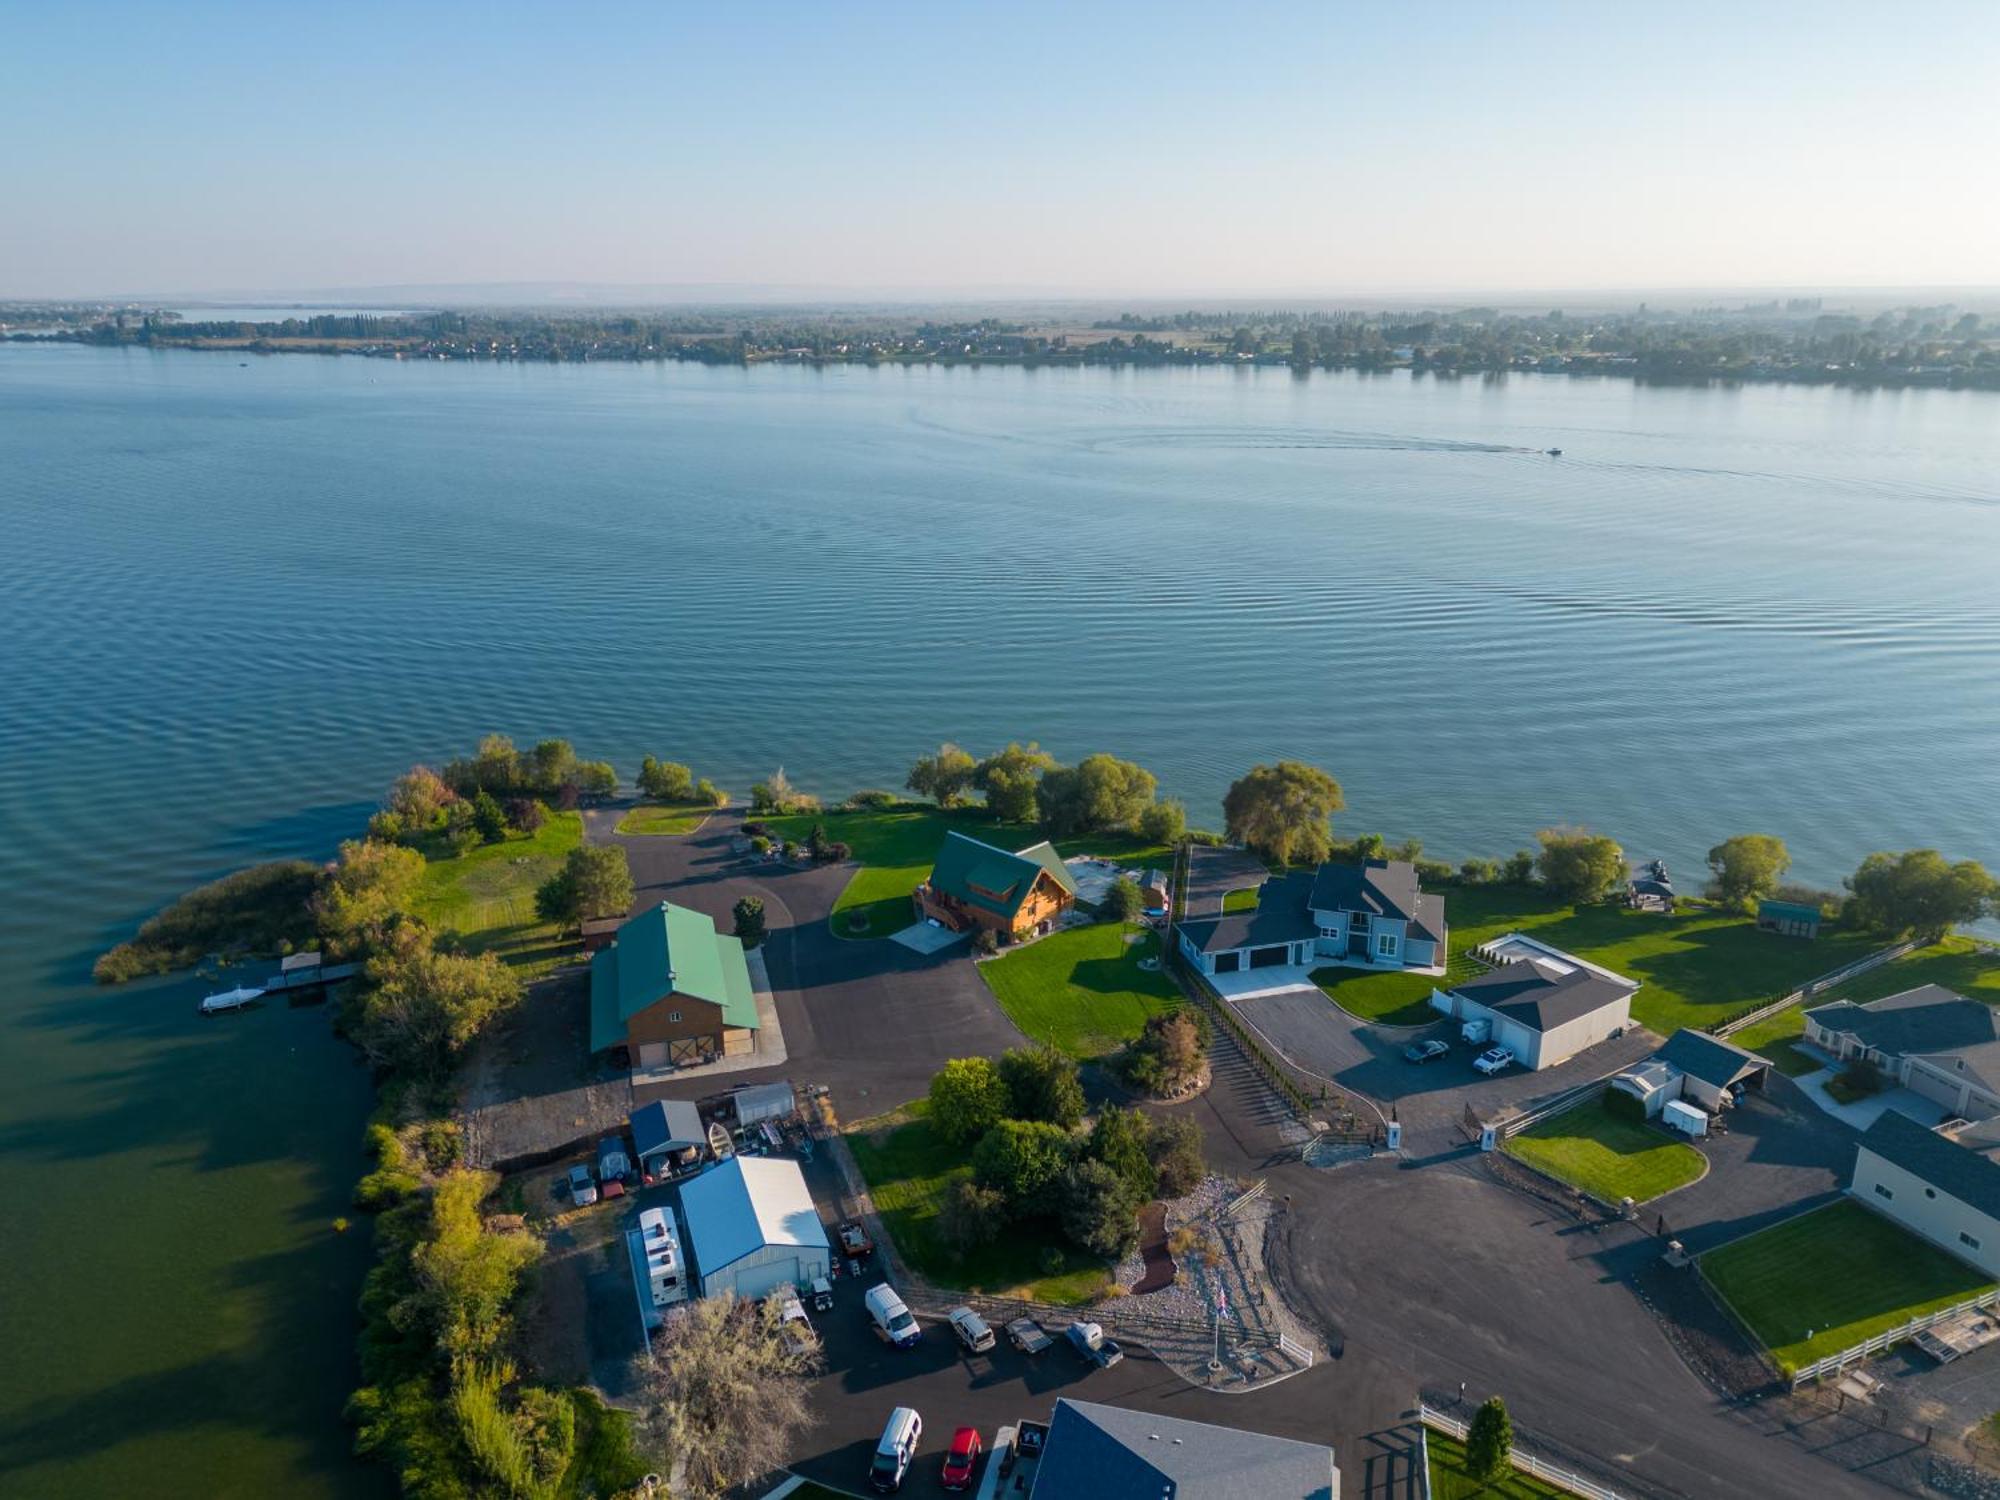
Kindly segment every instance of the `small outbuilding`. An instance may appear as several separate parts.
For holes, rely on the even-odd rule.
[[[829,1275],[831,1254],[828,1238],[799,1165],[790,1159],[735,1156],[683,1184],[680,1193],[682,1215],[687,1225],[701,1292],[706,1297],[728,1293],[755,1300],[785,1286],[803,1290],[816,1278]]]
[[[1785,935],[1811,939],[1818,937],[1823,915],[1818,905],[1767,899],[1759,901],[1756,913],[1756,925],[1759,929]]]
[[[1740,1088],[1763,1090],[1772,1066],[1770,1060],[1722,1039],[1689,1027],[1675,1033],[1655,1055],[1655,1060],[1671,1067],[1680,1075],[1680,1095],[1708,1110],[1718,1109]]]
[[[659,1100],[641,1106],[628,1117],[638,1168],[646,1181],[664,1180],[698,1166],[708,1141],[708,1133],[695,1103],[679,1100]]]
[[[1446,990],[1433,991],[1432,1005],[1460,1021],[1487,1021],[1490,1042],[1508,1048],[1524,1068],[1535,1070],[1552,1067],[1630,1026],[1630,1003],[1639,983],[1517,932],[1482,946],[1478,954],[1499,966]]]

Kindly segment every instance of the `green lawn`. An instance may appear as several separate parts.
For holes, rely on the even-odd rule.
[[[1608,904],[1571,908],[1531,886],[1453,886],[1443,892],[1454,957],[1508,931],[1519,930],[1640,981],[1643,986],[1631,1003],[1633,1018],[1664,1036],[1684,1027],[1709,1025],[1886,945],[1879,937],[1834,930],[1811,942],[1759,931],[1751,919],[1688,903],[1672,917]]]
[[[1843,1200],[1708,1252],[1699,1263],[1710,1283],[1788,1371],[1863,1342],[1914,1317],[1969,1298],[1993,1283],[1971,1268],[1851,1200]]]
[[[1180,1004],[1179,992],[1163,973],[1139,968],[1140,959],[1158,955],[1158,939],[1151,931],[1135,925],[1102,922],[1061,930],[977,966],[1007,1014],[1028,1037],[1051,1044],[1073,1057],[1086,1060],[1107,1054],[1139,1036],[1146,1019]]]
[[[498,844],[482,845],[461,856],[431,857],[439,851],[426,849],[428,861],[413,904],[415,913],[440,931],[453,930],[471,952],[495,952],[509,963],[531,972],[545,971],[570,956],[572,949],[553,924],[539,921],[534,908],[534,892],[582,842],[582,818],[577,812],[552,813],[534,836],[514,836]]]
[[[1225,893],[1221,910],[1228,912],[1255,910],[1258,906],[1261,890],[1257,887],[1247,887]]]
[[[1426,1434],[1429,1468],[1430,1492],[1434,1500],[1546,1500],[1571,1500],[1569,1494],[1512,1468],[1496,1482],[1486,1483],[1472,1478],[1465,1470],[1465,1451],[1463,1443],[1431,1428]]]
[[[1504,1151],[1613,1205],[1627,1196],[1640,1203],[1700,1178],[1705,1170],[1705,1158],[1692,1147],[1667,1135],[1664,1129],[1616,1117],[1599,1100],[1591,1099],[1506,1140]]]
[[[1313,971],[1311,978],[1339,1007],[1358,1018],[1393,1026],[1414,1026],[1442,1018],[1428,1003],[1432,992],[1448,980],[1426,974],[1327,967]]]
[[[824,826],[828,839],[849,844],[853,859],[862,864],[836,902],[831,925],[843,937],[882,938],[901,930],[915,920],[910,895],[927,876],[946,832],[953,829],[1011,850],[1042,840],[1040,829],[998,822],[981,808],[961,808],[947,812],[925,803],[906,803],[888,810],[795,815],[764,819],[776,836],[803,844],[815,823]],[[1064,856],[1088,853],[1131,859],[1135,864],[1164,861],[1170,851],[1126,834],[1106,833],[1056,841]]]
[[[944,1192],[955,1177],[969,1175],[966,1150],[938,1137],[925,1118],[929,1101],[919,1100],[873,1129],[864,1121],[846,1136],[878,1212],[902,1255],[914,1269],[938,1284],[993,1295],[1017,1295],[1054,1304],[1085,1303],[1098,1299],[1108,1282],[1108,1263],[1081,1254],[1065,1242],[1054,1225],[1029,1221],[1010,1225],[999,1239],[959,1259],[938,1238],[934,1221]],[[1052,1274],[1044,1269],[1044,1256],[1052,1246],[1063,1255],[1063,1270]]]
[[[683,835],[694,832],[715,811],[710,806],[695,804],[642,804],[631,809],[619,820],[615,832],[627,835]]]
[[[1779,1072],[1794,1077],[1819,1070],[1824,1064],[1800,1050],[1795,1044],[1802,1038],[1806,1005],[1798,1005],[1765,1019],[1729,1037],[1731,1042],[1770,1059]]]

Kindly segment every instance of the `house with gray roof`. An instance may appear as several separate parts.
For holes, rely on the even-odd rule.
[[[1805,1015],[1805,1039],[1843,1063],[1862,1058],[1874,1063],[1887,1077],[1960,1118],[1978,1121],[2000,1115],[2000,1030],[1994,1008],[1932,983],[1864,1004],[1840,1001],[1808,1010]]]
[[[1057,1401],[1030,1495],[1031,1500],[1189,1500],[1338,1500],[1340,1479],[1332,1447],[1066,1398]]]
[[[1989,1275],[2000,1279],[2000,1162],[1893,1110],[1885,1110],[1859,1139],[1850,1193],[1860,1202]]]
[[[1638,982],[1519,933],[1482,946],[1481,952],[1497,958],[1497,966],[1432,995],[1433,1007],[1463,1022],[1485,1022],[1489,1041],[1512,1051],[1521,1065],[1531,1070],[1552,1067],[1631,1026],[1630,1001],[1640,986]]]
[[[1443,973],[1448,937],[1442,897],[1421,893],[1415,868],[1409,861],[1372,860],[1354,864],[1325,863],[1312,872],[1295,872],[1264,881],[1254,909],[1183,921],[1176,930],[1181,951],[1192,965],[1211,976],[1267,967],[1319,965]]]
[[[1681,1098],[1710,1111],[1728,1107],[1740,1088],[1763,1089],[1772,1065],[1770,1060],[1727,1041],[1687,1027],[1675,1033],[1654,1055],[1614,1077],[1610,1087],[1640,1100],[1648,1119],[1658,1115],[1668,1102]]]

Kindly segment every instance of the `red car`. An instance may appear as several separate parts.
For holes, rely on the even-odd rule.
[[[955,1433],[942,1467],[941,1484],[947,1490],[965,1490],[971,1488],[982,1448],[980,1435],[974,1427],[961,1427]]]

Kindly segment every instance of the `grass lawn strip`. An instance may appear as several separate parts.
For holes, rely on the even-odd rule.
[[[1418,1026],[1443,1018],[1429,1003],[1433,990],[1449,981],[1427,974],[1328,967],[1314,970],[1310,978],[1340,1008],[1359,1019],[1389,1026]]]
[[[1557,1488],[1513,1468],[1493,1483],[1485,1483],[1471,1477],[1465,1470],[1465,1449],[1463,1443],[1433,1428],[1426,1431],[1426,1444],[1429,1461],[1430,1493],[1434,1500],[1548,1500],[1571,1500],[1570,1492]]]
[[[1223,898],[1222,909],[1225,913],[1243,911],[1255,910],[1259,904],[1260,888],[1248,887],[1227,892]]]
[[[440,931],[455,930],[468,952],[490,952],[531,974],[555,967],[570,953],[555,924],[540,921],[534,909],[534,892],[582,842],[582,818],[577,812],[552,813],[534,835],[516,835],[499,843],[481,845],[462,855],[450,856],[435,848],[425,848],[428,861],[413,902],[414,913]]]
[[[1614,1206],[1625,1196],[1641,1203],[1701,1178],[1707,1162],[1698,1150],[1667,1135],[1662,1129],[1613,1116],[1598,1099],[1590,1099],[1507,1139],[1503,1149],[1509,1154]]]
[[[977,965],[1007,1015],[1024,1034],[1081,1060],[1100,1057],[1137,1038],[1149,1017],[1172,1009],[1180,1003],[1179,992],[1163,973],[1140,968],[1140,960],[1158,955],[1158,937],[1137,925],[1103,922],[1065,929]]]
[[[714,809],[703,805],[640,804],[626,812],[616,826],[616,833],[627,835],[676,836],[694,833],[712,814]]]
[[[996,1240],[957,1259],[937,1234],[935,1221],[944,1193],[954,1179],[970,1175],[966,1149],[951,1144],[935,1133],[926,1119],[928,1100],[920,1100],[893,1115],[851,1126],[847,1139],[879,1215],[909,1266],[937,1284],[992,1295],[1016,1295],[1053,1304],[1087,1303],[1099,1298],[1108,1281],[1108,1263],[1088,1257],[1066,1244],[1055,1225],[1026,1220],[1009,1225]],[[1044,1261],[1052,1247],[1064,1258],[1061,1271],[1046,1271]]]
[[[908,803],[886,810],[791,815],[765,819],[774,836],[803,844],[816,824],[822,826],[828,839],[849,844],[852,858],[861,865],[834,905],[832,930],[841,937],[884,938],[915,921],[911,895],[928,875],[946,832],[950,829],[1012,851],[1041,841],[1046,835],[1036,827],[1001,823],[978,807],[944,811],[928,804]],[[1124,833],[1100,833],[1056,841],[1062,855],[1098,854],[1130,860],[1136,865],[1166,862],[1171,851]]]
[[[1707,1279],[1788,1372],[1864,1342],[1913,1318],[1969,1298],[1994,1284],[1977,1271],[1853,1201],[1846,1199],[1710,1251],[1699,1262]]]

